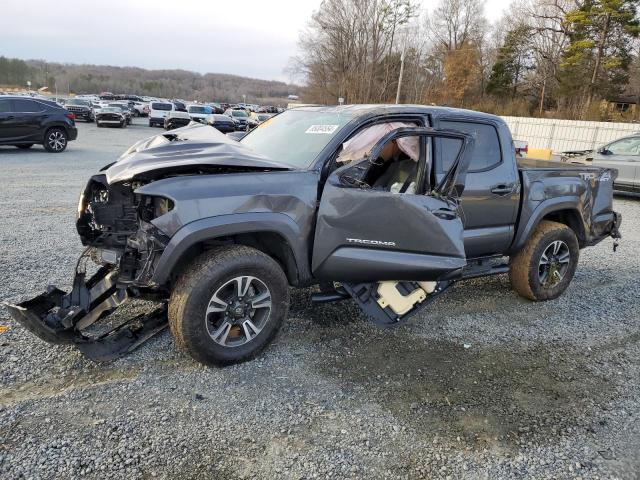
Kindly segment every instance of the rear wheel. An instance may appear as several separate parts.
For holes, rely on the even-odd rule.
[[[511,258],[509,274],[512,286],[517,293],[526,298],[533,300],[548,300],[556,298],[564,292],[570,283],[577,267],[579,256],[579,244],[573,231],[566,225],[551,221],[542,221],[536,229],[524,248],[517,254]]]
[[[169,325],[177,344],[199,362],[208,365],[223,365],[241,362],[253,358],[273,339],[288,312],[289,304],[289,291],[286,276],[277,262],[266,254],[249,247],[233,245],[209,251],[197,257],[175,284],[169,303]]]
[[[67,134],[65,130],[61,128],[50,128],[45,134],[44,147],[47,151],[55,153],[59,153],[65,150],[67,146]]]

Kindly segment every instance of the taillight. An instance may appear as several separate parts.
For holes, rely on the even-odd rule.
[[[69,119],[74,120],[75,120],[76,117],[75,114],[71,113],[67,113],[66,115]]]

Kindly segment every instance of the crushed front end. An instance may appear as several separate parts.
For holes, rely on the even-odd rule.
[[[88,334],[87,329],[96,322],[106,317],[129,299],[139,297],[163,297],[162,289],[151,281],[155,262],[164,249],[169,239],[149,222],[155,218],[169,211],[173,206],[169,199],[136,194],[135,190],[143,184],[139,182],[120,182],[109,185],[104,174],[92,176],[81,196],[78,207],[77,229],[85,249],[77,263],[71,292],[66,292],[51,286],[43,293],[34,298],[16,305],[4,304],[14,319],[40,338],[50,343],[75,344],[87,357],[100,361],[110,360],[127,353],[166,327],[166,305],[147,315],[133,318],[123,324],[97,335]],[[97,271],[90,275],[87,268],[90,262],[97,264]]]

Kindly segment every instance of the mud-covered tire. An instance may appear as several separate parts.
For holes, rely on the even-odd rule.
[[[178,347],[190,354],[194,359],[206,365],[226,365],[242,362],[253,358],[264,349],[275,336],[288,313],[290,298],[287,278],[279,264],[271,257],[253,248],[237,245],[232,245],[218,248],[205,252],[193,260],[175,283],[169,301],[168,316],[170,329]],[[270,310],[264,324],[258,334],[244,343],[236,346],[224,346],[214,340],[211,333],[212,327],[207,311],[213,296],[230,281],[241,276],[248,276],[259,279],[262,285],[266,286],[270,294]]]
[[[522,250],[510,258],[509,277],[513,289],[520,295],[531,300],[538,301],[555,299],[563,293],[571,282],[578,264],[579,254],[579,245],[575,233],[566,225],[556,222],[544,220],[538,226]],[[544,267],[541,263],[543,256],[555,242],[560,242],[567,247],[568,258],[569,262],[560,280],[555,285],[540,281]]]

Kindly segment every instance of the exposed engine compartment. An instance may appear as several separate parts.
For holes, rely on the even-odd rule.
[[[78,208],[77,229],[83,245],[93,248],[92,257],[98,264],[110,264],[119,269],[117,283],[122,286],[131,285],[149,287],[155,259],[164,249],[169,239],[150,223],[153,219],[170,211],[174,207],[171,200],[161,197],[135,194],[135,190],[146,183],[140,182],[124,182],[108,185],[105,175],[95,175],[90,180],[81,196]]]

